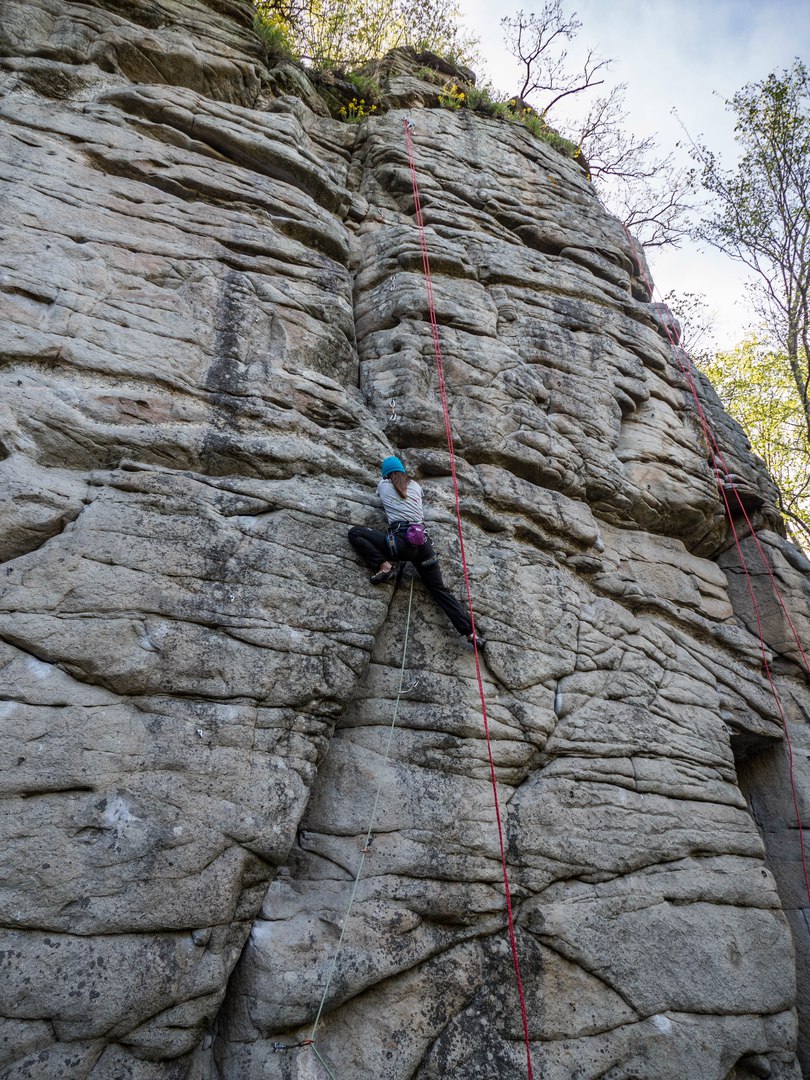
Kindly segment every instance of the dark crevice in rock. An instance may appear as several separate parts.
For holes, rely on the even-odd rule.
[[[795,823],[795,812],[789,790],[780,780],[788,766],[788,750],[783,742],[769,749],[748,753],[736,762],[740,787],[764,844],[768,868],[773,873],[784,908],[789,912],[789,921],[795,946],[797,975],[799,990],[799,1007],[802,1012],[810,1006],[810,987],[800,975],[810,961],[810,928],[805,920],[793,916],[793,910],[805,907],[801,866],[792,855],[796,844],[795,834],[791,836],[791,823]],[[800,1027],[798,1054],[799,1062],[805,1073],[810,1069],[810,1034]]]
[[[16,793],[18,797],[24,800],[45,796],[61,795],[84,794],[95,791],[94,787],[87,785],[80,786],[64,787],[56,786],[44,786],[34,790],[22,788]]]

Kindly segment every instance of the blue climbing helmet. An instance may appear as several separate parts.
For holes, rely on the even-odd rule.
[[[405,468],[399,458],[395,456],[388,456],[382,462],[381,469],[383,478],[387,478],[390,474],[399,472],[406,473]]]

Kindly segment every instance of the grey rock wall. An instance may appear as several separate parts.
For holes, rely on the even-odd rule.
[[[427,490],[430,525],[451,587],[462,589],[453,502],[402,126],[405,110],[436,96],[401,56],[385,71],[392,108],[360,126],[339,124],[301,73],[267,68],[247,4],[196,0],[86,4],[3,1],[1,27],[0,472],[0,679],[3,746],[0,1078],[255,1080],[262,1078],[506,1078],[526,1075],[473,655],[415,583],[403,698],[387,766],[382,764],[399,678],[410,581],[375,589],[344,539],[348,523],[380,523],[374,490],[380,457],[397,450]],[[797,1005],[807,1016],[808,923],[781,725],[762,671],[754,613],[691,400],[625,233],[601,208],[581,171],[520,128],[476,115],[415,106],[411,114],[459,461],[465,531],[477,617],[488,639],[484,667],[535,1066],[545,1080],[798,1079],[810,1049],[797,1041]],[[779,534],[771,483],[705,384],[701,390],[800,635],[808,642],[808,564]],[[802,811],[807,818],[809,693],[789,628],[755,556],[754,594],[791,732]],[[380,776],[379,819],[313,1050],[274,1050],[309,1037],[333,957]]]

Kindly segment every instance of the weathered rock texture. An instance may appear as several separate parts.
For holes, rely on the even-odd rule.
[[[325,1077],[312,1050],[272,1051],[309,1035],[339,933],[373,800],[399,676],[408,585],[374,589],[344,539],[347,524],[381,521],[373,494],[380,456],[397,449],[424,484],[448,579],[459,588],[458,543],[399,106],[358,127],[340,124],[295,68],[268,70],[245,4],[223,0],[2,1],[0,426],[0,673],[3,696],[2,1076],[4,1080]],[[808,925],[782,728],[761,669],[756,623],[691,400],[620,225],[603,211],[581,171],[519,127],[461,112],[415,107],[412,119],[460,466],[462,504],[478,617],[489,640],[484,665],[537,1077],[553,1080],[797,1079],[796,954],[806,994]],[[416,585],[404,693],[370,854],[316,1042],[336,1078],[519,1078],[525,1071],[473,657]],[[800,635],[808,641],[808,563],[776,533],[771,483],[705,385],[702,390]],[[755,554],[754,590],[793,740],[800,798],[807,813],[810,694],[782,613]],[[390,103],[430,103],[432,90],[400,61],[388,70]]]

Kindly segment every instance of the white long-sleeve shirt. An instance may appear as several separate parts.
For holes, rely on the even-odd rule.
[[[406,497],[402,498],[396,490],[391,480],[386,478],[380,481],[377,487],[377,493],[382,502],[389,523],[402,521],[413,522],[423,522],[422,495],[422,488],[414,479],[409,480]]]

